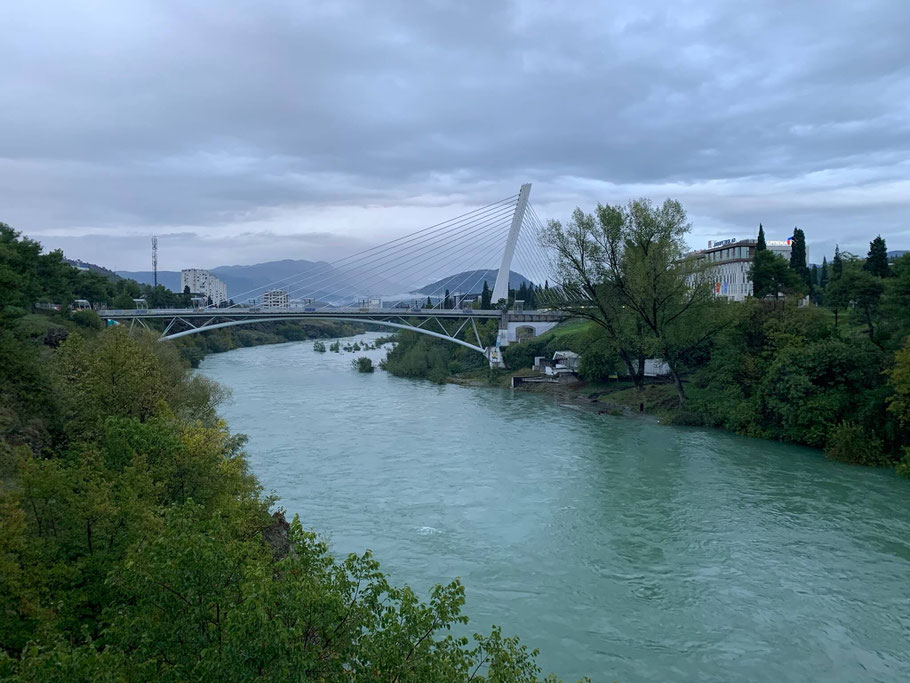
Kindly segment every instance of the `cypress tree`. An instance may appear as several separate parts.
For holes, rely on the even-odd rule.
[[[843,262],[840,254],[839,245],[836,245],[835,252],[832,264],[832,269],[831,280],[836,280],[840,278],[843,270]]]
[[[798,228],[794,228],[791,245],[790,266],[800,277],[801,280],[807,285],[811,285],[810,274],[806,262],[806,249],[804,232]]]
[[[492,293],[488,286],[487,280],[484,280],[483,289],[481,295],[481,309],[486,310],[491,309],[491,299]]]
[[[811,268],[811,284],[813,289],[819,287],[819,270],[817,265],[813,264]]]
[[[520,300],[527,302],[528,298],[528,292],[527,288],[526,283],[522,282],[521,287],[520,285],[519,289],[515,299]]]
[[[823,257],[823,261],[819,277],[819,286],[823,289],[827,285],[829,276],[828,271],[828,267],[826,257]]]
[[[883,278],[889,276],[889,266],[887,258],[887,249],[885,240],[879,235],[870,242],[870,248],[863,268],[877,277]]]
[[[757,298],[762,298],[769,293],[768,256],[774,256],[768,253],[763,227],[760,223],[757,243],[750,272],[750,279],[753,285],[753,296]]]
[[[446,289],[445,292],[444,296],[443,309],[451,309],[450,293],[448,289]]]
[[[432,301],[429,295],[428,294],[426,304],[426,308],[432,308],[433,306]]]

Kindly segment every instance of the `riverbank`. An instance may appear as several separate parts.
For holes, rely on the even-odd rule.
[[[536,357],[549,358],[561,350],[579,354],[578,383],[522,385],[515,390],[552,394],[559,401],[599,413],[641,417],[647,415],[663,424],[712,427],[747,436],[807,446],[824,451],[832,460],[877,467],[895,467],[900,474],[910,474],[909,418],[901,413],[899,396],[901,371],[895,364],[897,357],[871,343],[852,327],[837,328],[825,311],[795,306],[773,307],[750,301],[729,310],[733,322],[712,343],[711,351],[691,359],[683,380],[686,398],[682,406],[673,384],[652,378],[639,390],[630,382],[615,379],[625,370],[596,324],[572,320],[540,336],[503,348],[503,358],[512,371],[488,369],[481,355],[466,349],[411,333],[404,336],[382,367],[398,376],[474,386],[510,387],[512,378],[530,376]],[[904,352],[905,364],[910,360],[910,352]]]

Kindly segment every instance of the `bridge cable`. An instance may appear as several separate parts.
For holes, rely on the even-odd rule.
[[[478,208],[455,217],[430,226],[379,245],[375,246],[326,264],[329,266],[336,267],[349,261],[358,257],[365,256],[384,247],[389,248],[402,241],[420,235],[429,234],[449,228],[452,224],[473,216],[496,210],[517,201],[518,194]],[[263,289],[272,288],[285,281],[299,276],[300,273],[279,279],[267,284],[256,287],[241,293],[235,296],[241,297]]]
[[[362,277],[365,273],[371,273],[375,276],[389,271],[393,267],[399,267],[399,261],[409,256],[415,262],[417,256],[423,254],[435,246],[438,248],[441,242],[443,247],[450,245],[454,242],[447,233],[436,236],[431,240],[408,247],[403,251],[385,256],[374,262],[364,264],[360,267],[366,270],[356,271],[340,271],[340,274],[318,284],[325,286],[342,278],[350,279],[353,273]],[[490,218],[485,218],[483,222],[459,226],[462,230],[459,239],[487,230],[491,224],[502,220],[510,214],[511,210],[496,213]],[[383,267],[381,271],[377,272],[378,267]],[[425,255],[420,258],[425,261]],[[301,291],[299,287],[296,291]]]
[[[502,238],[501,234],[507,224],[511,219],[505,216],[494,229],[498,228],[498,232],[491,231],[487,237],[478,242],[474,241],[477,246],[470,252],[472,254]],[[455,241],[450,242],[436,249],[436,254],[440,255],[449,253],[455,250],[460,250],[462,246],[462,242],[474,242],[472,235],[462,235]],[[429,266],[425,266],[420,272],[424,273],[432,269],[439,268],[436,263],[430,261]],[[443,286],[431,291],[430,296],[439,291]],[[484,230],[489,229],[489,226],[483,226]],[[478,232],[475,229],[472,234]]]
[[[493,234],[482,242],[478,242],[470,252],[465,254],[473,258],[475,254],[487,252],[495,259],[500,258],[496,255],[496,251],[489,252],[487,247],[493,247],[507,236],[506,228],[510,226],[511,222],[511,217],[501,223],[498,232]],[[434,294],[440,293],[449,288],[456,287],[455,293],[461,292],[461,288],[466,281],[470,278],[477,268],[473,267],[478,265],[476,262],[472,263],[470,259],[465,262],[467,270],[465,277],[461,280],[454,284],[454,279],[450,277],[442,280],[435,290],[432,290],[426,295],[432,298]],[[444,302],[444,296],[432,307],[435,308]],[[491,268],[483,268],[479,270],[491,270]],[[484,277],[483,273],[479,277]]]
[[[483,234],[490,229],[491,223],[486,223],[473,227],[470,231],[461,234],[457,239],[445,241],[441,244],[435,243],[432,256],[436,256],[452,252],[460,247],[462,242],[468,242],[477,234]],[[374,264],[365,272],[371,273],[375,276],[385,273],[395,268],[400,268],[400,263],[396,261]],[[347,289],[351,289],[354,285],[346,284],[330,294],[326,299],[333,297]],[[426,251],[430,246],[425,246],[415,254],[409,255],[412,261],[417,262],[416,257]],[[437,268],[437,264],[431,261],[420,272],[425,272],[429,269]],[[498,225],[493,223],[494,229],[503,225],[509,218],[504,216],[500,218]],[[425,265],[428,259],[425,253],[420,260]],[[330,301],[326,302],[326,306],[331,305]]]
[[[338,268],[302,277],[292,283],[287,283],[286,287],[296,287],[288,294],[300,292],[307,288],[312,290],[317,287],[324,288],[341,279],[350,279],[355,270],[345,270]],[[488,222],[512,213],[512,208],[507,206],[489,212],[485,215],[474,217],[468,222],[464,222],[446,227],[450,230],[471,228],[467,231],[472,233],[484,228]],[[416,249],[415,254],[424,251],[441,240],[448,240],[448,233],[442,233],[434,236],[428,241],[406,246],[403,251],[382,257],[381,261],[386,261],[390,258],[399,258]],[[374,256],[388,250],[390,246],[386,244],[373,249],[369,256]],[[367,272],[375,271],[375,262],[364,262],[358,268],[368,268]],[[324,274],[328,272],[327,278],[317,282],[311,281]],[[358,259],[358,261],[365,261],[366,255]],[[307,287],[301,286],[306,282],[310,282]],[[351,265],[346,263],[345,268]]]

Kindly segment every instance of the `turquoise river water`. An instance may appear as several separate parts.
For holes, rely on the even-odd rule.
[[[586,674],[596,681],[910,681],[910,483],[887,472],[834,464],[815,451],[703,429],[666,427],[627,418],[600,416],[559,405],[550,397],[395,378],[382,371],[363,375],[350,367],[355,354],[380,359],[385,353],[316,353],[309,342],[242,349],[206,357],[200,372],[233,390],[233,399],[221,409],[234,431],[248,434],[251,466],[267,490],[280,494],[281,504],[327,538],[338,555],[371,548],[395,583],[407,583],[423,594],[433,584],[462,577],[472,629],[486,633],[493,622],[541,652],[538,663],[569,681]]]

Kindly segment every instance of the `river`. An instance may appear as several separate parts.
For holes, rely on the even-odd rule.
[[[816,451],[704,429],[666,427],[627,418],[596,415],[560,406],[551,397],[394,378],[383,371],[363,375],[350,367],[356,354],[381,359],[385,353],[316,353],[309,342],[240,349],[206,357],[199,371],[233,390],[233,399],[221,409],[233,431],[248,434],[250,463],[266,490],[277,493],[286,509],[326,537],[337,555],[371,548],[395,583],[407,583],[424,595],[429,586],[459,577],[466,584],[471,629],[486,633],[494,622],[540,651],[539,665],[569,681],[586,674],[596,681],[910,681],[910,483],[889,472],[831,463]]]

